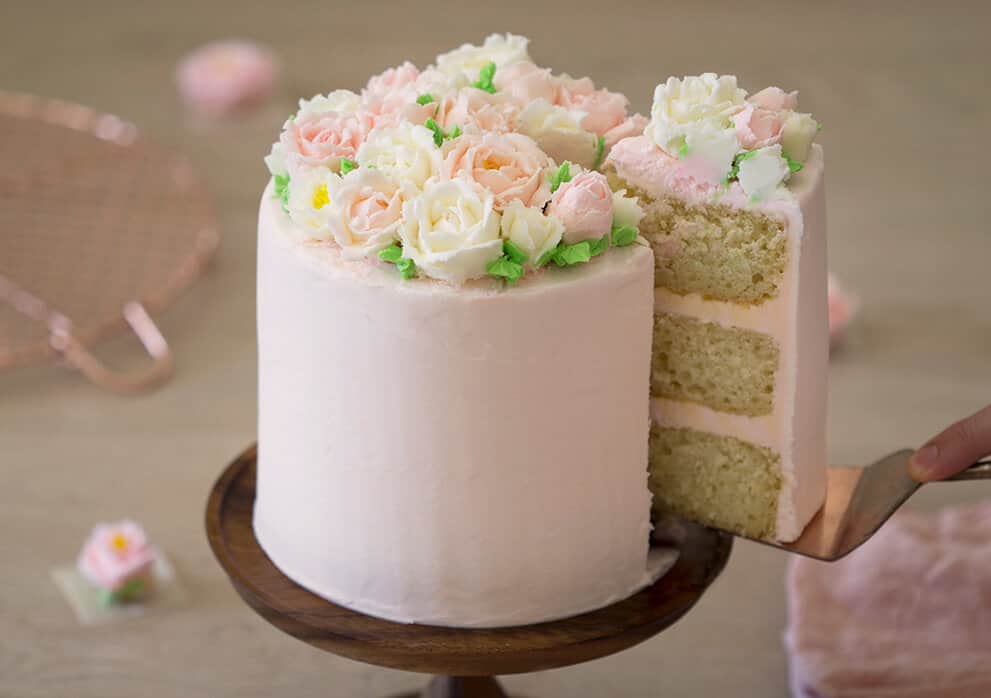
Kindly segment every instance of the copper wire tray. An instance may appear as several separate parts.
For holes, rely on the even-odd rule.
[[[131,122],[80,105],[18,93],[0,91],[0,260],[0,369],[59,355],[104,388],[120,392],[143,389],[166,377],[172,368],[168,347],[147,313],[162,310],[199,275],[218,246],[219,237],[210,199],[189,162],[183,157],[146,141]],[[137,374],[122,375],[105,368],[88,350],[98,340],[130,325],[153,358],[151,367]]]

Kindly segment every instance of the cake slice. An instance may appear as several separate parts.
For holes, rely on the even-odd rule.
[[[770,87],[747,98],[733,76],[706,75],[670,80],[656,88],[651,121],[643,135],[623,140],[610,151],[606,168],[614,186],[638,195],[645,214],[639,228],[655,252],[655,315],[651,392],[650,481],[656,513],[667,511],[751,537],[788,541],[796,539],[825,499],[825,419],[828,346],[826,255],[822,148],[812,143],[818,124],[807,114],[798,112],[797,94]]]

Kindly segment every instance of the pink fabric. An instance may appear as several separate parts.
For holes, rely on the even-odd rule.
[[[991,696],[991,500],[972,507],[949,509],[934,515],[902,513],[889,522],[864,546],[837,563],[823,563],[796,556],[787,576],[789,623],[784,642],[790,656],[792,692],[796,698],[954,698]]]

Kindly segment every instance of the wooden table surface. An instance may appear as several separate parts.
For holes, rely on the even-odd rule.
[[[265,696],[372,697],[422,686],[421,676],[363,666],[310,648],[268,626],[240,601],[209,551],[202,524],[205,499],[215,476],[255,435],[254,230],[258,197],[267,176],[261,161],[295,97],[342,87],[358,89],[366,76],[408,58],[425,65],[437,52],[497,30],[528,33],[535,60],[627,93],[637,109],[648,110],[654,85],[671,74],[733,71],[751,91],[771,83],[802,91],[802,105],[826,125],[820,139],[827,151],[831,266],[862,296],[862,314],[849,342],[831,365],[830,456],[833,463],[864,463],[899,447],[915,445],[946,423],[991,401],[991,198],[986,191],[991,117],[987,3],[847,2],[620,2],[361,3],[63,2],[8,2],[0,14],[0,87],[73,100],[127,116],[157,140],[190,153],[216,197],[224,240],[214,266],[159,322],[177,357],[177,374],[161,391],[138,399],[106,396],[66,369],[43,364],[0,373],[0,696],[245,698]],[[783,554],[740,541],[725,573],[696,609],[671,630],[629,651],[581,666],[506,679],[508,689],[534,697],[691,696],[787,696],[786,659],[779,642],[784,625]],[[94,521],[135,516],[170,554],[192,598],[185,610],[105,628],[80,628],[49,578],[49,568],[72,559]],[[176,99],[171,75],[178,57],[205,41],[226,37],[251,37],[275,47],[285,63],[281,96],[273,103],[238,120],[209,125],[186,117]],[[927,486],[913,503],[927,509],[990,496],[991,487],[975,483]],[[101,350],[107,360],[126,367],[142,360],[131,340],[115,340]]]

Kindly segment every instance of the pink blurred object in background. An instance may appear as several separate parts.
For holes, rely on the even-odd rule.
[[[261,102],[272,94],[278,72],[278,64],[273,54],[268,50],[252,42],[240,40],[226,40],[209,43],[193,51],[178,64],[176,71],[177,87],[183,100],[191,109],[210,116],[221,116],[229,114],[243,107]]]
[[[834,349],[839,345],[859,307],[859,302],[857,297],[847,291],[841,284],[836,276],[831,271],[828,276],[828,318],[830,345]]]
[[[787,581],[789,624],[784,641],[790,656],[792,689],[794,698],[952,698],[991,695],[991,501],[976,505],[945,510],[933,515],[901,513],[886,524],[868,543],[839,562],[824,563],[801,557],[793,558]]]

